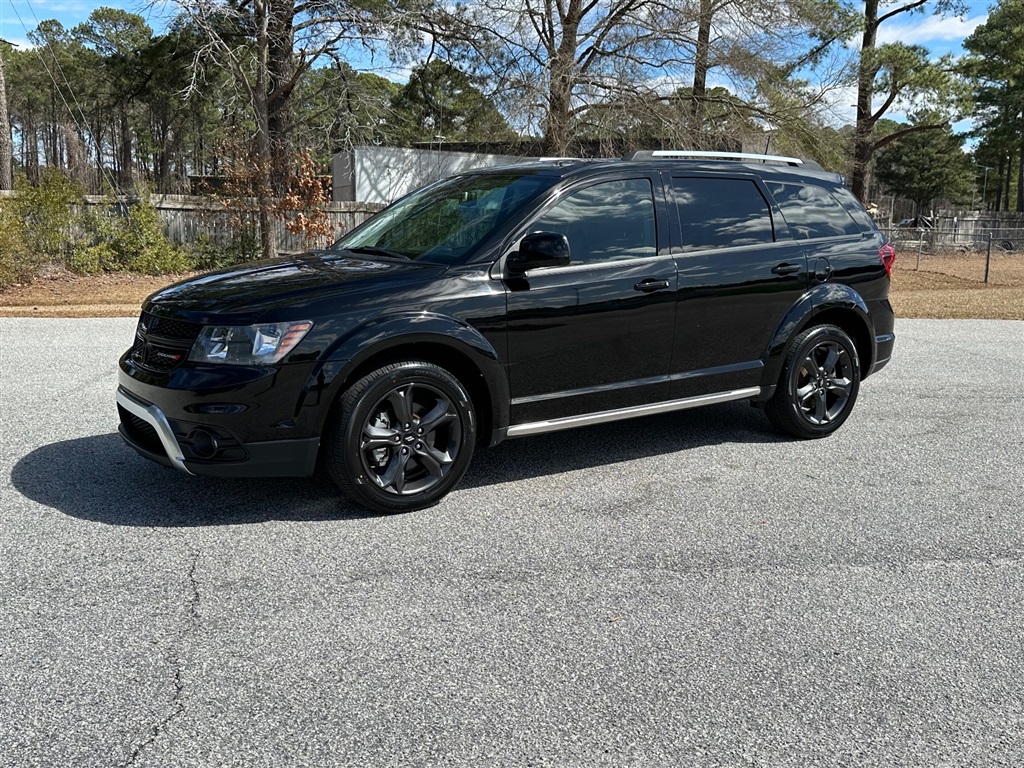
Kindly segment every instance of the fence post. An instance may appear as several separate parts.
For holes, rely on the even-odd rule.
[[[989,280],[990,265],[992,250],[993,235],[990,231],[988,239],[984,278],[984,283],[987,284]]]
[[[915,268],[915,272],[920,270],[921,255],[923,246],[923,241],[924,231],[922,228],[919,232],[919,240],[917,252],[917,263]]]

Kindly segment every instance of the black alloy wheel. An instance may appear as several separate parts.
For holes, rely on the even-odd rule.
[[[404,361],[377,369],[361,379],[344,393],[328,447],[328,467],[335,482],[352,500],[376,511],[391,512],[411,511],[431,505],[449,492],[462,477],[471,459],[476,438],[475,417],[470,397],[457,379],[442,368],[423,361]]]
[[[824,437],[838,429],[850,415],[858,394],[861,376],[859,358],[855,345],[846,332],[834,325],[822,325],[807,329],[794,338],[787,353],[777,389],[765,408],[767,416],[778,429],[795,437],[806,438]]]

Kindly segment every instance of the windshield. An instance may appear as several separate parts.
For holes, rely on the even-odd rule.
[[[468,256],[496,230],[530,201],[557,181],[556,177],[532,173],[511,172],[461,176],[425,188],[409,196],[378,214],[362,227],[338,240],[331,248],[450,264],[456,263]]]

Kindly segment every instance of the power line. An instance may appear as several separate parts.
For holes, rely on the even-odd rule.
[[[72,86],[62,68],[48,39],[47,46],[52,57],[55,68],[60,74],[78,110],[78,115],[81,119],[81,124],[68,103],[60,86],[39,50],[38,46],[33,47],[44,69],[49,77],[76,127],[83,138],[88,137],[95,149],[97,168],[110,184],[115,194],[120,194],[121,190],[112,174],[105,169],[99,144],[91,134],[87,132],[86,128],[88,121]],[[12,0],[8,0],[9,4],[25,31],[27,37],[31,34],[29,30]],[[38,28],[41,24],[35,12],[30,0],[24,0],[31,12]]]

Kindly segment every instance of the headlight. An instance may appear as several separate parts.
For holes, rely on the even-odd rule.
[[[313,326],[312,321],[298,321],[244,326],[205,326],[192,346],[188,359],[193,362],[244,365],[264,365],[278,362],[297,345]]]

